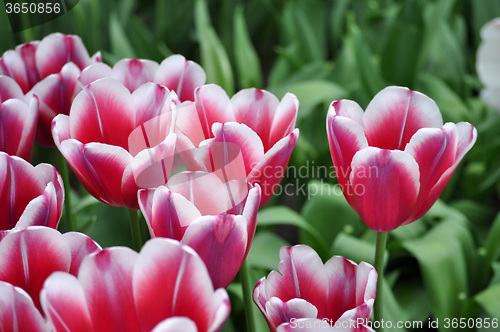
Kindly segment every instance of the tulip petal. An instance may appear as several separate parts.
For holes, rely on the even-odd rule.
[[[355,209],[365,224],[370,228],[376,231],[389,231],[395,229],[407,220],[415,204],[419,190],[419,166],[413,157],[408,153],[397,150],[385,150],[373,147],[368,147],[356,153],[352,161],[352,171],[350,177],[350,182],[353,190],[351,198]]]
[[[24,94],[28,92],[32,87],[34,83],[32,85],[28,80],[28,78],[25,65],[22,58],[15,50],[9,50],[4,52],[0,60],[0,74],[8,76],[15,80],[19,86],[22,90]]]
[[[349,100],[344,99],[340,100],[333,101],[329,108],[328,115],[329,118],[333,118],[334,116],[338,116],[350,119],[354,121],[362,127],[363,127],[363,115],[364,113],[360,106],[356,102]]]
[[[174,90],[178,95],[180,100],[183,101],[189,100],[194,101],[194,93],[195,89],[202,86],[206,80],[206,75],[202,67],[195,62],[187,60],[181,55],[173,55],[163,60],[155,74],[154,82],[164,85],[170,90]]]
[[[179,241],[181,240],[188,225],[201,215],[196,207],[182,195],[172,192],[163,185],[155,189],[147,189],[139,191],[139,205],[148,225],[151,237],[163,237],[175,239]]]
[[[299,134],[299,129],[295,128],[291,134],[283,138],[279,141],[261,158],[248,175],[246,180],[253,184],[259,184],[262,191],[262,196],[260,206],[265,205],[273,195],[277,185],[280,183],[286,171],[287,165],[298,138]]]
[[[154,327],[153,332],[198,332],[196,325],[192,320],[186,317],[172,317],[164,320]]]
[[[139,323],[134,304],[134,295],[132,289],[132,278],[134,266],[137,262],[138,254],[129,248],[121,247],[113,247],[91,254],[84,259],[79,269],[78,278],[82,286],[88,306],[92,323],[94,327],[94,331],[139,331]]]
[[[41,311],[39,296],[40,291],[46,278],[54,271],[68,271],[71,263],[71,255],[66,244],[62,239],[62,235],[54,229],[38,226],[40,227],[32,227],[15,232],[9,233],[0,243],[0,280],[8,282],[15,286],[22,288],[31,296],[36,307]]]
[[[268,315],[270,320],[275,327],[279,326],[283,323],[287,323],[293,318],[297,319],[304,318],[316,318],[318,314],[318,309],[313,305],[305,300],[297,298],[284,302],[280,299],[276,297],[272,297],[266,304],[266,311]]]
[[[90,57],[80,37],[75,35],[66,35],[59,33],[54,33],[44,37],[38,46],[35,56],[37,67],[40,73],[41,78],[44,78],[51,74],[58,73],[66,63],[73,62],[81,70],[90,64]]]
[[[374,146],[383,149],[396,149],[403,150],[414,134],[421,128],[429,127],[432,128],[438,128],[442,127],[443,123],[440,111],[435,102],[424,94],[401,87],[396,87],[392,86],[384,89],[375,96],[367,107],[363,117],[363,121],[366,137],[370,146]]]
[[[327,132],[331,154],[337,179],[344,192],[350,192],[350,188],[349,177],[352,170],[351,165],[352,159],[356,152],[368,146],[368,144],[361,125],[357,121],[347,117],[335,115],[336,114],[344,114],[349,112],[349,108],[357,110],[349,101],[342,100],[333,103],[328,113],[327,122]],[[352,204],[350,195],[345,195],[348,202]],[[353,112],[353,118],[359,117],[359,113]]]
[[[500,79],[497,77],[500,72],[500,21],[498,18],[489,22],[482,28],[481,33],[482,43],[478,46],[476,65],[478,75],[485,86],[489,87],[500,88]]]
[[[225,288],[232,282],[243,262],[248,245],[247,222],[245,218],[241,216],[228,215],[205,216],[196,220],[186,229],[182,242],[188,245],[198,253],[207,267],[210,276],[215,288]]]
[[[336,325],[337,322],[332,322],[328,320],[322,319],[312,319],[307,318],[303,319],[298,319],[291,323],[282,324],[278,327],[277,332],[320,332],[324,331],[347,332],[376,332],[365,324],[352,323],[348,321],[344,324],[340,322]]]
[[[83,69],[79,77],[78,76],[78,81],[82,87],[83,87],[99,79],[107,77],[112,77],[113,72],[111,67],[106,64],[99,62],[97,62],[90,65]]]
[[[77,332],[84,332],[93,331],[91,319],[83,288],[77,279],[72,275],[62,272],[55,272],[45,281],[44,286],[41,292],[41,300],[43,309],[50,322],[57,332],[64,332],[68,331]]]
[[[257,183],[254,188],[250,189],[247,196],[243,212],[242,213],[243,217],[247,220],[247,226],[248,242],[247,249],[245,253],[245,258],[249,251],[255,234],[257,223],[257,216],[258,210],[260,206],[262,192],[260,187]]]
[[[34,305],[32,300],[25,291],[8,283],[0,281],[0,326],[3,331],[19,331],[42,332],[47,331],[46,325],[40,313]]]
[[[183,102],[178,108],[176,120],[176,126],[180,132],[188,138],[194,147],[199,145],[204,139],[212,136],[210,130],[211,126],[207,126],[207,128],[204,133],[196,107],[199,105],[189,102]]]
[[[57,213],[58,207],[57,195],[53,183],[48,183],[42,195],[39,196],[30,201],[24,210],[15,228],[25,228],[29,226],[45,226],[57,229],[61,215]]]
[[[377,277],[377,273],[373,267],[363,262],[359,266],[353,262],[341,256],[334,256],[325,264],[325,268],[329,282],[329,286],[328,299],[325,313],[318,315],[321,317],[328,317],[334,321],[336,321],[348,311],[352,319],[356,321],[359,318],[369,319],[371,315],[371,310],[375,297]]]
[[[195,322],[199,331],[205,331],[210,330],[221,307],[229,309],[228,295],[224,290],[222,297],[214,295],[214,290],[205,266],[197,254],[190,248],[174,240],[157,238],[149,241],[142,248],[134,270],[133,281],[133,288],[137,311],[141,321],[142,330],[150,330],[166,318],[174,316],[186,316]],[[229,310],[224,313],[224,320],[228,317]]]
[[[130,93],[126,88],[115,80],[110,78],[103,78],[92,83],[85,88],[82,92],[77,95],[73,102],[70,113],[70,129],[71,137],[79,141],[84,144],[94,142],[104,143],[121,147],[128,149],[128,136],[136,126],[135,123],[136,114],[133,107],[134,103]]]
[[[138,88],[138,87],[147,82],[152,82],[154,78],[156,72],[159,67],[158,63],[154,61],[142,59],[123,59],[114,64],[112,76],[115,78],[132,92]]]
[[[24,98],[24,94],[22,90],[16,82],[15,80],[8,76],[0,74],[0,102],[3,102],[9,99],[14,98],[20,99],[23,100]]]
[[[40,72],[37,68],[35,58],[38,51],[39,45],[40,45],[38,41],[35,41],[23,44],[16,47],[16,51],[22,59],[25,68],[29,86],[30,88],[34,86],[42,77],[40,76]]]
[[[276,110],[272,123],[271,127],[271,131],[269,135],[269,141],[264,143],[264,145],[270,147],[264,151],[268,150],[284,137],[292,133],[295,127],[295,124],[299,107],[299,102],[296,96],[288,92],[282,99]]]
[[[237,122],[246,124],[249,127],[259,136],[264,145],[264,151],[266,152],[273,146],[268,143],[270,143],[270,137],[272,130],[273,121],[277,109],[280,103],[276,96],[267,91],[253,88],[241,90],[230,99],[232,101]]]
[[[198,120],[202,129],[205,138],[212,138],[213,136],[211,130],[214,123],[219,122],[219,123],[232,122],[236,120],[233,109],[233,106],[227,94],[220,86],[213,84],[208,84],[195,90],[195,103],[199,118],[192,121],[198,124]],[[197,144],[193,141],[196,146]]]
[[[28,161],[31,160],[38,118],[37,105],[38,107],[38,99],[35,97],[30,100],[29,106],[19,99],[10,99],[0,104],[0,150],[12,155],[16,155]]]
[[[70,268],[68,272],[73,275],[77,276],[80,266],[84,258],[88,255],[94,252],[98,251],[102,249],[93,239],[86,235],[82,233],[76,232],[70,232],[63,234],[63,239],[67,243],[71,253],[71,264]]]

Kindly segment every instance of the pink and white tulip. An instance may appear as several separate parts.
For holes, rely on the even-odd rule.
[[[484,88],[481,92],[481,98],[486,104],[500,111],[500,27],[500,18],[496,18],[485,25],[481,30],[481,35],[482,41],[477,51],[476,66],[478,75],[481,81],[484,85]]]
[[[291,94],[286,94],[280,102],[274,95],[266,91],[257,89],[249,89],[241,90],[230,99],[224,90],[219,86],[211,84],[201,87],[195,91],[195,104],[185,108],[179,114],[178,125],[182,133],[189,138],[193,146],[202,150],[196,158],[200,164],[200,169],[211,172],[217,171],[212,162],[223,164],[233,176],[231,179],[246,181],[255,184],[259,184],[262,190],[261,206],[265,204],[272,196],[285,173],[288,162],[299,135],[299,130],[294,127],[299,106],[297,98]],[[235,155],[241,153],[241,158],[229,166],[227,160],[227,153],[218,152],[218,150],[228,150],[226,144],[238,146],[240,150]],[[212,148],[215,143],[223,148]]]
[[[146,243],[139,253],[124,247],[107,248],[86,257],[81,264],[77,277],[67,273],[59,272],[53,274],[46,280],[41,295],[42,304],[44,311],[55,331],[118,331],[122,332],[157,331],[218,331],[229,315],[230,305],[227,293],[224,289],[214,290],[205,266],[199,256],[189,247],[169,239],[152,239]]]
[[[117,62],[112,68],[104,63],[95,63],[84,69],[79,79],[82,85],[86,85],[100,78],[109,77],[116,79],[132,92],[144,83],[151,82],[163,85],[172,91],[175,91],[181,101],[194,100],[194,93],[195,89],[203,85],[206,80],[206,75],[201,66],[194,62],[187,60],[181,55],[173,55],[163,60],[160,65],[153,60],[137,59],[123,59]]]
[[[257,216],[261,195],[260,186],[253,187],[245,182],[233,180],[224,183],[216,174],[203,172],[183,172],[173,176],[166,185],[153,189],[140,190],[139,195],[139,204],[148,225],[151,237],[164,237],[176,239],[190,246],[199,254],[206,265],[215,287],[226,287],[232,282],[247,255],[253,239],[257,222]]]
[[[80,37],[73,35],[66,35],[59,33],[52,33],[40,41],[34,41],[17,46],[15,50],[7,50],[0,59],[0,75],[9,76],[15,80],[24,94],[36,94],[39,100],[39,115],[38,130],[36,140],[43,145],[50,146],[54,144],[51,133],[51,122],[56,114],[68,114],[73,99],[81,89],[77,84],[77,79],[83,69],[92,63],[101,61],[100,53],[96,53],[91,59]]]
[[[253,298],[266,320],[271,331],[302,331],[306,325],[314,327],[332,328],[336,331],[341,331],[341,327],[349,327],[348,323],[343,326],[342,322],[356,321],[360,319],[370,319],[376,291],[377,273],[371,265],[363,262],[358,265],[344,257],[334,256],[324,264],[316,252],[310,247],[303,245],[298,245],[291,247],[283,247],[280,251],[280,257],[279,272],[273,271],[266,277],[262,278],[255,287],[253,294]],[[366,327],[360,324],[359,329],[345,329],[345,331],[364,331]],[[322,330],[319,328],[312,331]]]
[[[38,120],[38,97],[26,98],[17,84],[13,79],[7,76],[0,75],[0,131],[3,135],[0,135],[0,151],[3,151],[10,155],[16,155],[28,161],[31,160]]]
[[[62,179],[60,175],[52,165],[46,164],[40,164],[34,167],[26,161],[16,156],[10,156],[1,151],[0,153],[0,194],[0,239],[12,229],[20,229],[37,225],[57,228],[62,212],[64,197],[64,192]]]
[[[35,226],[9,232],[0,242],[0,280],[21,288],[29,294],[36,308],[41,311],[40,300],[40,292],[47,277],[56,271],[63,271],[72,274],[76,274],[83,259],[87,254],[100,250],[100,246],[87,236],[81,233],[72,232],[61,234],[56,230],[46,227]]]
[[[433,100],[423,94],[401,87],[387,87],[375,96],[364,112],[358,104],[349,100],[340,100],[332,102],[327,117],[327,131],[332,158],[338,181],[347,200],[368,227],[376,231],[389,231],[414,221],[423,216],[439,197],[460,162],[476,141],[477,131],[471,124],[464,122],[443,124],[441,113]]]
[[[122,206],[138,210],[137,193],[139,189],[159,186],[166,183],[171,171],[176,147],[175,120],[176,109],[179,102],[175,93],[160,85],[152,83],[143,84],[132,93],[122,84],[112,78],[102,78],[90,84],[75,98],[69,115],[57,115],[52,124],[52,131],[55,143],[85,188],[95,197],[105,203],[116,206]]]

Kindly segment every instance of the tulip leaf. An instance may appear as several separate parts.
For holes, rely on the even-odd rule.
[[[109,30],[111,45],[111,51],[115,56],[119,56],[121,58],[137,58],[136,54],[129,39],[128,38],[126,33],[121,25],[119,20],[116,14],[111,14],[109,21]]]
[[[489,314],[498,319],[500,319],[500,284],[495,284],[478,294],[475,298],[476,300]]]
[[[196,29],[198,37],[198,41],[200,46],[201,64],[207,74],[207,83],[215,83],[221,86],[227,93],[230,97],[234,92],[234,86],[232,68],[226,51],[223,45],[211,24],[207,4],[205,0],[196,0],[195,7],[195,17]]]
[[[235,11],[233,24],[234,26],[234,43],[233,41],[237,73],[239,78],[240,88],[248,88],[253,87],[262,88],[262,81],[261,68],[259,58],[253,46],[248,32],[242,7],[238,6]]]
[[[467,297],[469,286],[468,274],[470,270],[474,270],[477,257],[472,257],[475,250],[473,239],[464,217],[457,219],[448,216],[420,238],[403,241],[403,245],[418,261],[425,284],[430,294],[434,310],[434,316],[440,320],[451,317],[460,317]]]
[[[358,238],[348,234],[340,233],[336,238],[334,242],[330,251],[330,255],[338,255],[346,257],[358,263],[363,261],[373,265],[375,256],[375,243],[369,242],[363,239]],[[387,251],[384,257],[384,265],[388,260],[388,256]]]
[[[277,270],[279,262],[279,252],[282,247],[291,245],[289,243],[277,235],[273,233],[265,231],[258,231],[253,240],[252,245],[247,257],[247,261],[252,267],[263,268],[269,270]]]

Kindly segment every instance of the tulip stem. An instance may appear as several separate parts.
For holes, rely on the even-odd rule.
[[[388,232],[378,232],[377,235],[375,257],[375,268],[378,274],[376,294],[376,299],[374,305],[374,318],[375,322],[381,322],[383,317],[383,283],[384,261],[384,257],[387,239]],[[378,330],[381,331],[381,329]]]
[[[61,153],[58,153],[58,159],[60,172],[63,182],[64,190],[65,194],[64,205],[64,212],[65,220],[67,224],[69,231],[77,231],[76,226],[73,219],[73,214],[71,208],[71,192],[70,179],[68,165],[65,159]]]
[[[131,231],[132,239],[133,249],[139,252],[142,246],[141,232],[140,227],[138,215],[137,211],[132,209],[128,209],[129,214]]]
[[[256,332],[255,326],[256,327],[254,319],[254,315],[252,295],[252,287],[250,277],[250,270],[248,264],[245,259],[240,269],[239,275],[243,293],[243,300],[245,312],[247,329],[247,332]]]

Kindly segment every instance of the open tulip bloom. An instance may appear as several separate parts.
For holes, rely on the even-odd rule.
[[[39,100],[39,107],[38,130],[36,138],[40,144],[50,146],[54,145],[51,133],[51,121],[58,114],[68,114],[73,99],[81,89],[77,83],[77,79],[83,69],[92,63],[101,61],[100,53],[96,53],[91,59],[80,37],[73,35],[66,35],[59,33],[52,33],[40,41],[34,41],[20,45],[14,50],[7,50],[0,59],[0,75],[5,75],[14,79],[24,94],[35,94]]]
[[[176,239],[192,247],[201,257],[206,265],[215,287],[227,287],[232,281],[246,258],[252,242],[257,223],[257,216],[261,195],[260,186],[252,187],[248,182],[232,180],[223,183],[215,173],[199,172],[184,172],[175,175],[169,179],[168,183],[155,189],[147,189],[139,191],[139,204],[148,225],[151,237],[164,237]]]
[[[326,330],[343,331],[367,331],[371,330],[363,324],[370,319],[376,292],[377,273],[371,265],[363,262],[358,265],[349,260],[339,256],[334,256],[324,264],[316,252],[310,247],[303,245],[298,245],[291,247],[282,247],[280,253],[279,272],[273,270],[267,277],[260,280],[255,287],[253,294],[253,299],[266,319],[271,332],[300,331],[322,331]]]
[[[61,217],[64,198],[64,191],[61,176],[53,166],[48,164],[40,164],[35,167],[26,161],[16,156],[10,156],[3,152],[0,152],[0,241],[12,229],[20,229],[35,225],[57,228]]]

